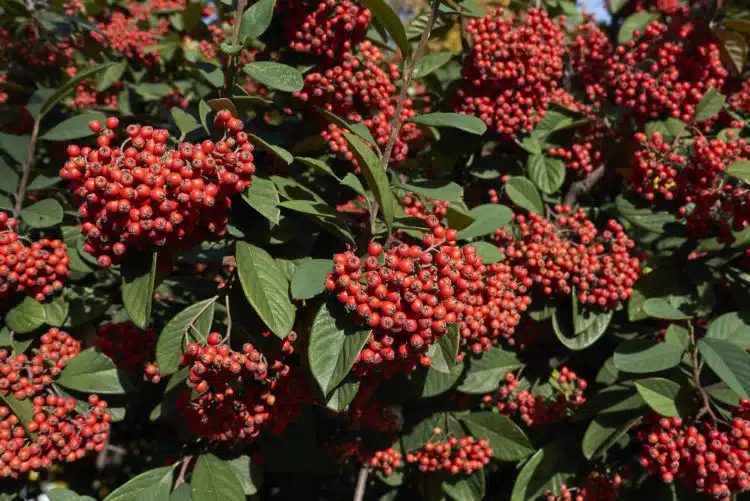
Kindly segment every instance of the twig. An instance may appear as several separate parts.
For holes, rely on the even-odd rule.
[[[229,342],[231,338],[232,320],[230,310],[230,306],[229,293],[225,297],[225,304],[227,316],[227,328],[225,338],[225,342]]]
[[[181,467],[174,485],[174,490],[180,485],[185,482],[185,476],[190,462],[192,458],[192,454],[184,457],[181,461]]]
[[[563,204],[570,207],[577,201],[578,197],[591,191],[596,184],[603,178],[606,170],[605,163],[602,163],[585,178],[579,181],[572,183],[568,191],[563,199]]]
[[[692,322],[688,320],[687,324],[688,328],[691,357],[692,374],[696,388],[698,391],[703,403],[703,407],[699,413],[699,416],[707,412],[715,422],[719,420],[711,408],[709,396],[701,384],[700,379],[701,368],[702,366],[699,360],[698,353],[698,349],[695,336],[695,330]]]
[[[225,98],[227,92],[230,97],[233,92],[236,74],[241,52],[241,49],[239,52],[230,56],[227,61],[227,67],[225,73],[226,77],[225,86]],[[239,35],[243,14],[247,4],[247,0],[238,0],[237,8],[234,15],[231,38],[232,47],[235,47],[238,43],[239,39]]]
[[[363,501],[367,483],[369,472],[369,468],[365,466],[362,466],[359,471],[353,501]]]
[[[38,139],[41,119],[43,115],[40,113],[34,123],[33,127],[26,160],[24,164],[21,178],[15,194],[16,201],[14,208],[14,217],[18,217],[20,213],[25,195],[30,173],[31,167],[34,159],[36,146]]]
[[[381,161],[382,168],[386,170],[402,123],[401,114],[416,65],[424,50],[435,22],[440,4],[440,0],[433,0],[429,19],[425,27],[415,52],[404,74],[402,86],[397,103],[394,117],[391,123],[391,133],[386,145]]]

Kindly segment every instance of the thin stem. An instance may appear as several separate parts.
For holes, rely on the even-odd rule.
[[[703,403],[703,407],[699,414],[708,413],[715,422],[719,420],[711,408],[709,396],[701,384],[700,380],[700,376],[702,365],[699,359],[698,347],[696,341],[695,330],[692,322],[688,320],[687,324],[689,335],[692,372],[694,383]]]
[[[225,97],[229,96],[230,98],[233,91],[237,69],[241,55],[241,49],[238,53],[230,55],[227,61],[227,67],[225,72],[226,80],[224,89],[225,93]],[[241,24],[244,11],[247,5],[247,0],[238,0],[237,8],[234,14],[231,38],[232,47],[235,47],[238,43]]]
[[[227,328],[225,338],[225,342],[229,342],[231,338],[232,320],[230,311],[230,307],[229,294],[225,295],[225,304],[227,316]]]
[[[425,27],[415,52],[405,72],[401,89],[396,106],[395,115],[391,123],[391,133],[387,142],[381,161],[382,168],[386,170],[402,123],[401,115],[413,75],[418,61],[423,53],[436,19],[440,2],[440,0],[433,0],[429,19]]]
[[[369,468],[366,466],[362,466],[359,471],[353,499],[353,501],[363,501],[367,483],[369,472]]]
[[[174,490],[180,485],[185,482],[185,476],[190,462],[192,458],[192,455],[188,455],[181,460],[181,467],[174,485]]]
[[[25,195],[30,173],[31,167],[34,159],[36,146],[38,139],[41,119],[43,115],[40,113],[34,123],[33,127],[26,160],[24,164],[21,178],[15,194],[16,201],[14,208],[14,217],[18,217],[20,213]]]

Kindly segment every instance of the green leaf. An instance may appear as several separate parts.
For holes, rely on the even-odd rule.
[[[642,412],[631,411],[618,414],[613,414],[597,416],[590,422],[584,434],[582,441],[582,451],[585,457],[590,460],[597,458],[603,454],[634,426],[641,418]]]
[[[463,363],[457,363],[448,374],[438,371],[431,367],[427,371],[422,388],[421,397],[427,398],[439,395],[452,388],[462,375],[464,368]]]
[[[235,472],[233,467],[222,461],[212,454],[203,454],[197,459],[192,475],[191,482],[192,498],[201,501],[245,501],[245,495],[241,484]]]
[[[623,342],[615,348],[614,359],[615,367],[621,371],[639,374],[657,372],[677,366],[681,361],[684,349],[671,343],[659,342],[652,340],[636,339]]]
[[[109,68],[116,63],[109,62],[80,71],[46,99],[40,108],[40,117],[45,115],[48,112],[63,98],[71,91],[83,80],[88,79],[92,76],[100,72]]]
[[[232,467],[242,486],[245,495],[253,495],[257,493],[262,484],[262,473],[258,466],[257,462],[251,460],[250,456],[246,455],[242,455],[234,459],[225,461],[225,463]]]
[[[359,195],[366,197],[366,192],[360,181],[354,173],[348,172],[341,181],[340,181],[342,185],[350,187],[353,190]]]
[[[515,354],[505,351],[499,347],[495,347],[483,353],[477,358],[472,358],[465,378],[458,387],[458,391],[469,394],[484,394],[494,391],[508,372],[514,371],[522,366],[521,362],[516,358]]]
[[[182,483],[175,489],[172,492],[169,496],[169,501],[192,501],[191,488],[188,483]]]
[[[61,295],[56,297],[52,300],[44,303],[46,322],[48,325],[56,327],[62,327],[68,316],[69,310],[69,304],[65,298]]]
[[[452,52],[436,52],[423,55],[418,61],[412,78],[422,78],[432,73],[443,66],[451,60],[456,54]]]
[[[382,0],[362,0],[362,4],[370,10],[376,20],[387,30],[391,37],[399,48],[405,61],[410,53],[409,44],[405,29],[398,15],[386,1]]]
[[[734,161],[725,171],[725,173],[735,178],[745,182],[750,182],[750,161],[744,160]]]
[[[74,139],[87,137],[95,134],[89,127],[88,123],[96,119],[102,123],[107,119],[102,112],[90,112],[73,117],[58,124],[41,136],[41,139],[52,141],[68,141]]]
[[[25,429],[28,424],[34,420],[34,411],[31,399],[18,400],[11,392],[5,395],[0,395],[0,402],[4,401],[6,405],[10,408],[11,412],[17,416],[21,424]]]
[[[505,185],[505,192],[513,203],[526,210],[542,215],[544,215],[544,205],[540,195],[533,183],[525,178],[517,176],[512,176]]]
[[[440,181],[436,180],[426,180],[410,183],[403,183],[397,186],[404,189],[432,200],[436,200],[458,202],[463,200],[463,187],[453,182]]]
[[[474,116],[456,113],[442,113],[437,112],[416,116],[406,121],[426,126],[455,128],[469,133],[481,136],[486,132],[487,126],[485,122],[479,118]]]
[[[176,372],[179,368],[182,355],[188,342],[204,342],[211,331],[214,316],[216,296],[199,302],[189,306],[174,316],[164,327],[159,336],[156,347],[156,360],[161,374],[166,375]]]
[[[34,92],[29,98],[27,105],[27,110],[32,117],[32,118],[36,119],[39,115],[41,107],[46,99],[52,95],[57,89],[41,88],[34,91]]]
[[[638,207],[621,195],[616,198],[615,203],[617,209],[621,216],[629,222],[639,227],[655,233],[666,233],[670,226],[677,226],[677,221],[672,213],[664,211],[654,211],[654,209],[645,205]]]
[[[44,306],[30,297],[26,296],[20,303],[12,308],[6,313],[5,320],[8,327],[16,333],[23,334],[31,332],[42,326],[46,320],[46,314]]]
[[[569,349],[574,350],[583,350],[592,345],[604,335],[613,317],[613,311],[599,311],[587,309],[579,313],[577,303],[577,295],[571,295],[574,308],[565,307],[566,302],[556,308],[552,316],[553,329],[559,341]]]
[[[262,0],[250,6],[243,15],[240,27],[239,39],[243,43],[249,39],[257,39],[267,30],[271,23],[275,4],[275,0]]]
[[[509,418],[498,413],[490,411],[483,411],[470,413],[459,418],[466,426],[474,438],[488,440],[493,451],[493,458],[503,461],[519,461],[535,452],[529,440],[521,428]]]
[[[296,157],[294,158],[307,166],[332,177],[341,182],[341,180],[333,171],[329,165],[322,161],[318,159],[306,157]]]
[[[372,329],[366,326],[358,326],[353,323],[351,318],[333,298],[322,305],[315,317],[311,326],[308,356],[311,372],[318,383],[324,395],[329,395],[332,390],[343,381],[356,361]]]
[[[127,59],[123,59],[107,68],[96,77],[95,84],[96,89],[101,92],[111,87],[116,81],[120,80],[127,67],[128,61]]]
[[[299,92],[304,86],[304,81],[301,73],[293,67],[270,61],[260,61],[246,64],[243,68],[243,71],[263,85],[275,89],[286,92]]]
[[[71,490],[63,488],[55,488],[45,493],[47,498],[51,501],[79,501],[82,497],[75,492]]]
[[[376,199],[379,204],[387,225],[389,229],[392,228],[394,216],[393,212],[394,198],[385,169],[383,169],[378,158],[362,139],[354,135],[345,133],[344,135],[358,163],[370,189],[374,194]]]
[[[496,233],[495,231],[507,225],[512,219],[513,213],[511,209],[503,205],[495,204],[484,204],[471,209],[470,214],[474,220],[471,224],[459,231],[456,236],[460,239],[471,239]]]
[[[360,379],[347,379],[334,388],[325,399],[326,408],[327,408],[335,412],[343,412],[356,396],[360,387]]]
[[[456,363],[456,358],[458,354],[460,338],[457,324],[451,324],[448,328],[445,334],[438,337],[437,343],[430,346],[431,350],[427,352],[432,358],[431,363],[431,367],[442,373],[449,374]]]
[[[734,312],[724,314],[711,322],[706,333],[706,338],[719,339],[727,340],[735,343],[744,348],[750,347],[750,326],[742,317],[738,312]]]
[[[377,143],[367,127],[363,123],[350,121],[344,119],[320,107],[315,108],[332,123],[357,135],[369,143],[378,151]]]
[[[643,305],[644,312],[651,317],[656,318],[670,320],[685,320],[691,318],[690,316],[683,313],[675,307],[670,304],[665,298],[652,298],[651,299],[647,299]]]
[[[653,378],[643,379],[635,381],[635,387],[643,399],[654,411],[663,416],[670,417],[676,417],[681,415],[677,400],[681,392],[681,388],[679,384],[673,381],[663,378]]]
[[[485,495],[485,484],[486,482],[484,470],[480,468],[468,476],[464,475],[455,475],[450,477],[442,482],[442,490],[452,501],[481,501]]]
[[[502,261],[505,257],[503,253],[493,244],[482,241],[478,241],[471,244],[477,249],[477,254],[482,260],[485,265],[500,261]]]
[[[175,124],[183,137],[189,133],[201,127],[201,125],[197,119],[179,107],[175,106],[170,112]]]
[[[548,194],[552,194],[558,191],[564,182],[566,171],[564,162],[556,158],[550,158],[542,154],[534,154],[529,156],[527,163],[530,178],[537,187],[542,191]]]
[[[150,320],[156,277],[157,253],[131,252],[126,254],[122,266],[122,277],[121,288],[123,303],[130,318],[137,327],[144,329],[148,326]]]
[[[57,200],[50,198],[38,201],[22,209],[20,215],[24,223],[33,228],[47,228],[61,223],[63,219],[63,207]]]
[[[275,225],[279,224],[280,219],[279,198],[277,190],[274,183],[269,179],[257,175],[252,177],[252,184],[242,194],[243,199],[255,210]]]
[[[201,75],[214,87],[219,88],[223,87],[225,82],[225,76],[219,64],[213,61],[201,61],[196,64],[196,67]]]
[[[14,160],[19,164],[24,164],[26,160],[28,153],[30,141],[30,135],[24,135],[21,136],[8,134],[0,132],[0,150],[4,151]]]
[[[288,165],[294,161],[294,157],[290,152],[283,148],[269,143],[255,134],[248,134],[248,137],[253,145],[257,146],[279,158]]]
[[[245,242],[238,242],[236,248],[237,269],[242,287],[249,302],[253,308],[270,330],[282,339],[288,335],[293,326],[296,310],[289,298],[289,284],[283,272],[277,265],[271,256],[264,250]]]
[[[207,120],[208,115],[212,111],[211,107],[207,104],[205,100],[201,100],[198,107],[199,109],[199,115],[201,123],[206,133],[210,135],[209,123]]]
[[[34,178],[27,186],[27,192],[33,191],[37,191],[47,189],[55,185],[60,182],[59,172],[53,175],[49,175],[45,173],[40,173],[34,177]]]
[[[174,466],[167,466],[146,471],[133,478],[110,493],[103,501],[136,501],[142,492],[155,488],[162,484],[171,485]]]
[[[535,453],[524,465],[518,474],[509,501],[526,501],[535,500],[548,489],[557,492],[563,483],[567,483],[575,475],[579,460],[577,456],[571,453],[576,449],[562,439],[546,445]]]
[[[122,394],[133,390],[126,373],[117,367],[111,359],[92,347],[82,351],[73,358],[67,361],[56,383],[68,389],[89,393],[110,394]]]
[[[325,280],[327,275],[331,273],[332,267],[332,261],[327,259],[315,259],[306,261],[297,267],[291,282],[291,294],[294,299],[310,299],[320,294],[325,291]]]
[[[737,345],[729,341],[719,339],[705,338],[698,341],[698,347],[701,355],[708,365],[725,384],[742,398],[750,399],[750,353],[742,349],[738,349]]]
[[[711,87],[706,92],[701,100],[696,107],[694,118],[694,121],[698,122],[710,119],[718,113],[719,113],[724,106],[726,99],[717,89]]]
[[[647,26],[652,22],[659,18],[659,14],[653,12],[643,11],[631,15],[625,19],[618,33],[618,43],[623,45],[634,38],[634,31],[638,30],[642,34]]]

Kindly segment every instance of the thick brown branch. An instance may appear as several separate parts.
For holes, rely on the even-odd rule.
[[[563,205],[572,206],[577,201],[578,197],[591,191],[598,182],[603,178],[606,171],[605,163],[602,163],[585,178],[579,181],[573,182],[563,199]]]

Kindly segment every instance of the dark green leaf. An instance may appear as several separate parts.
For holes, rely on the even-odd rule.
[[[38,201],[22,209],[20,215],[24,223],[33,228],[47,228],[61,223],[63,219],[63,207],[57,200],[50,198]]]
[[[225,82],[225,77],[221,67],[215,61],[200,61],[196,66],[200,74],[213,86],[217,88],[223,87]]]
[[[12,308],[6,313],[5,320],[8,327],[16,333],[22,334],[31,332],[42,326],[46,320],[46,314],[44,306],[30,297],[26,296],[20,303]]]
[[[304,83],[301,73],[293,67],[270,61],[260,61],[246,64],[243,68],[244,72],[260,83],[271,88],[287,92],[297,92],[303,89]]]
[[[136,501],[140,493],[149,489],[154,488],[163,483],[171,484],[173,472],[173,467],[169,466],[146,471],[135,477],[116,489],[107,496],[104,501]]]
[[[192,475],[191,482],[192,498],[201,501],[245,501],[245,495],[241,484],[235,472],[233,467],[211,454],[203,454],[197,459]]]
[[[524,465],[518,474],[509,501],[528,501],[537,499],[548,489],[558,493],[561,485],[567,482],[576,474],[578,459],[574,454],[575,448],[563,440],[559,440],[548,444],[534,454]]]
[[[540,195],[533,183],[527,179],[519,176],[514,176],[509,179],[505,186],[505,192],[512,202],[522,208],[544,216],[544,205]]]
[[[122,266],[122,280],[121,287],[123,303],[133,323],[141,329],[145,329],[148,325],[150,320],[156,276],[157,253],[130,252],[126,254]]]
[[[464,367],[463,363],[458,363],[452,368],[450,373],[446,374],[438,371],[431,367],[427,371],[422,388],[421,398],[427,398],[441,394],[453,387],[460,377],[463,371]]]
[[[442,490],[452,501],[481,501],[485,495],[485,474],[484,470],[480,468],[468,476],[464,475],[456,475],[450,477],[442,482]]]
[[[69,308],[69,304],[64,296],[60,295],[48,302],[44,303],[46,322],[48,325],[56,327],[62,327],[68,316]]]
[[[308,351],[308,356],[311,372],[318,383],[324,395],[328,395],[347,375],[355,362],[371,331],[369,327],[355,325],[350,317],[334,299],[323,304],[314,319],[311,327]]]
[[[642,34],[647,26],[652,22],[659,18],[659,14],[657,13],[647,11],[643,11],[631,15],[625,19],[618,33],[618,43],[622,44],[626,43],[634,38],[634,33],[637,29]]]
[[[332,261],[327,259],[315,259],[304,262],[296,268],[291,284],[291,294],[294,299],[310,299],[320,294],[325,291],[325,280],[327,275],[331,273],[332,269]]]
[[[726,170],[726,173],[742,181],[746,182],[750,182],[750,161],[744,160],[734,161]]]
[[[505,226],[511,221],[513,213],[510,208],[497,204],[484,204],[471,209],[470,214],[475,221],[459,231],[457,235],[458,239],[470,239],[492,234],[497,230]]]
[[[298,160],[305,165],[334,178],[337,180],[341,181],[339,177],[335,174],[329,165],[322,161],[318,159],[305,157],[296,157],[296,160]]]
[[[666,299],[660,298],[652,298],[647,300],[643,305],[644,312],[651,317],[656,318],[670,320],[685,320],[690,318],[690,316],[683,313],[678,309],[671,305]]]
[[[476,135],[483,135],[487,128],[486,122],[474,116],[456,113],[442,113],[436,112],[417,116],[407,120],[411,122],[422,125],[436,127],[444,127],[455,128]]]
[[[401,52],[403,59],[406,60],[409,54],[409,45],[405,29],[398,15],[386,1],[382,0],[362,0],[362,4],[372,12],[373,16],[389,33],[391,37],[399,48]]]
[[[201,127],[201,125],[196,118],[186,112],[179,107],[175,106],[170,112],[175,124],[183,137],[189,133]]]
[[[750,326],[747,321],[743,319],[742,315],[736,312],[732,312],[723,315],[712,321],[706,333],[706,338],[721,339],[727,340],[735,343],[745,348],[750,347]]]
[[[239,39],[243,43],[249,39],[257,39],[267,30],[271,23],[275,4],[275,0],[261,0],[256,3],[252,4],[245,12],[242,17],[240,28]]]
[[[619,414],[604,415],[595,417],[590,423],[587,428],[582,441],[582,451],[585,457],[590,460],[598,457],[602,455],[635,425],[641,418],[641,412],[633,411]]]
[[[669,369],[678,365],[684,352],[682,348],[671,343],[659,342],[652,340],[635,339],[623,342],[615,348],[614,359],[615,367],[619,370],[632,373],[651,373]]]
[[[356,396],[360,386],[359,378],[355,380],[346,380],[342,382],[331,391],[329,395],[326,396],[325,403],[327,408],[335,412],[343,412]]]
[[[550,158],[542,154],[534,154],[529,156],[527,164],[530,178],[539,189],[548,194],[552,194],[558,191],[564,182],[566,171],[564,162],[556,158]]]
[[[18,400],[11,392],[4,395],[0,395],[0,402],[4,402],[10,408],[11,412],[17,416],[21,424],[26,428],[27,424],[34,420],[34,409],[30,399]]]
[[[48,112],[64,97],[78,85],[78,83],[85,79],[90,79],[90,77],[102,71],[107,69],[116,63],[109,62],[80,71],[46,99],[40,108],[40,116],[44,115]]]
[[[51,501],[80,501],[81,497],[75,492],[68,489],[62,488],[54,488],[46,493],[46,497]]]
[[[750,353],[743,349],[738,349],[737,345],[729,341],[719,339],[705,338],[698,341],[698,345],[701,355],[707,364],[725,384],[743,398],[750,399]]]
[[[125,372],[117,368],[110,358],[92,347],[82,351],[73,358],[68,360],[56,383],[64,387],[72,390],[90,393],[109,394],[121,394],[133,390]]]
[[[242,193],[242,197],[250,206],[267,219],[274,225],[278,224],[280,220],[279,197],[274,183],[269,179],[257,175],[253,176],[252,183],[249,188]]]
[[[351,134],[344,134],[345,137],[367,181],[368,186],[375,196],[379,204],[387,225],[390,229],[393,225],[393,220],[394,216],[393,211],[394,199],[385,170],[381,166],[380,161],[373,151],[358,137]]]
[[[431,345],[432,350],[427,352],[432,358],[431,363],[431,367],[438,371],[446,374],[450,374],[453,367],[455,366],[459,348],[460,338],[457,325],[452,323],[448,328],[446,333],[438,337],[437,343]]]
[[[237,268],[241,284],[247,298],[253,308],[270,330],[280,338],[285,338],[292,329],[296,310],[289,297],[289,283],[283,273],[278,267],[272,257],[264,250],[245,242],[238,242],[236,249]]]
[[[440,181],[434,180],[427,180],[423,181],[418,181],[411,183],[404,183],[397,186],[399,187],[432,200],[436,200],[456,202],[463,200],[463,187],[453,182]]]
[[[613,316],[613,311],[599,311],[586,309],[582,312],[578,311],[577,298],[574,293],[571,297],[574,305],[572,309],[564,303],[556,308],[552,316],[553,327],[557,337],[569,350],[583,350],[594,344],[605,334]]]
[[[116,81],[120,80],[127,67],[128,62],[127,58],[120,61],[107,68],[96,77],[95,82],[96,89],[101,92],[111,87]]]
[[[422,78],[432,73],[444,65],[457,54],[450,52],[437,52],[423,55],[418,61],[414,73],[413,78]]]
[[[696,122],[707,120],[711,118],[721,111],[725,103],[726,99],[716,88],[710,87],[706,92],[701,100],[696,107],[694,118]]]
[[[40,137],[41,139],[52,141],[68,141],[74,139],[87,137],[95,134],[89,127],[89,122],[96,120],[103,124],[106,119],[105,115],[100,112],[90,112],[70,118],[56,125]]]
[[[216,296],[189,306],[173,317],[163,328],[158,339],[156,347],[156,360],[161,374],[166,375],[176,372],[179,368],[181,357],[188,342],[204,342],[211,331],[214,315]]]
[[[254,495],[262,485],[262,473],[258,466],[257,462],[251,460],[250,456],[244,455],[224,462],[231,466],[234,470],[242,486],[245,495]]]
[[[271,144],[254,134],[248,134],[248,137],[253,144],[272,154],[282,160],[288,165],[294,161],[293,155],[285,149],[279,146]]]
[[[486,265],[496,262],[501,261],[505,258],[504,254],[500,251],[496,245],[482,241],[478,241],[471,244],[476,248],[478,256],[482,258],[483,263]]]
[[[623,196],[616,197],[616,207],[623,218],[635,225],[652,232],[661,233],[666,233],[668,225],[676,225],[677,221],[672,213],[663,211],[654,211],[653,208],[645,207],[637,207]]]
[[[493,458],[503,461],[518,461],[532,454],[534,449],[522,429],[509,418],[498,413],[489,411],[475,412],[460,417],[461,421],[466,425],[473,437],[488,440],[493,451]]]
[[[30,135],[24,135],[21,136],[8,134],[0,132],[0,150],[4,151],[14,160],[19,164],[24,164],[26,160],[28,153],[30,141]]]
[[[513,371],[523,366],[513,353],[506,351],[499,347],[493,347],[493,348],[481,354],[478,358],[472,359],[465,378],[459,386],[458,391],[469,394],[484,394],[494,391],[508,372]]]
[[[654,411],[663,416],[672,417],[676,417],[681,415],[677,400],[680,394],[681,388],[679,384],[673,381],[663,378],[648,378],[635,381],[635,387],[643,399]]]

